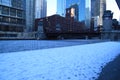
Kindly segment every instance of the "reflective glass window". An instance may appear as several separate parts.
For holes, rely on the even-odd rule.
[[[17,10],[17,17],[22,17],[22,11],[21,10]]]
[[[12,7],[17,7],[17,0],[11,0]]]
[[[9,17],[2,17],[2,21],[8,23],[9,23]]]
[[[14,23],[15,24],[16,23],[16,19],[14,18],[10,18],[10,23]]]
[[[17,19],[17,24],[23,24],[23,20],[21,19]]]
[[[9,15],[9,8],[7,7],[2,7],[2,14]]]
[[[0,22],[2,22],[2,16],[0,16]]]
[[[10,9],[10,15],[12,16],[16,16],[16,10],[14,9]]]
[[[11,6],[11,0],[1,0],[2,4],[7,6]]]
[[[11,0],[12,3],[11,3],[13,7],[20,8],[22,8],[23,4],[22,0]]]
[[[22,8],[22,1],[20,0],[18,0],[17,6],[18,8]]]
[[[0,15],[2,11],[2,6],[0,6]]]

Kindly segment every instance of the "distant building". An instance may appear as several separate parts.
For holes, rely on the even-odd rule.
[[[46,17],[47,13],[47,1],[45,0],[36,0],[35,13],[35,18],[41,18]]]
[[[66,10],[65,12],[66,8],[66,0],[57,0],[57,14],[62,15],[60,16],[65,16]]]
[[[34,30],[35,18],[35,0],[25,0],[26,2],[26,8],[25,6],[26,10],[26,26],[25,31],[28,32],[32,32]]]
[[[89,28],[90,28],[91,12],[91,7],[90,3],[91,5],[91,0],[66,0],[66,8],[70,7],[72,5],[77,4],[78,6],[78,16],[79,14],[78,19],[79,21],[84,22],[84,23],[88,29]]]
[[[79,14],[78,12],[79,16],[79,21],[85,21],[85,0],[66,0],[66,8],[68,8],[73,5],[76,4],[77,4],[79,9]]]
[[[71,18],[72,18],[76,21],[79,21],[79,9],[77,4],[73,4],[75,5],[72,5],[68,8],[66,10],[66,17]]]
[[[25,27],[25,0],[0,0],[0,31],[7,32],[23,32]]]
[[[102,17],[104,13],[104,12],[106,9],[106,0],[91,0],[91,17],[96,17],[94,18],[98,17],[97,18],[99,17],[99,24],[97,25],[102,26],[103,24],[103,22]]]
[[[57,5],[58,3],[57,10],[58,8],[57,13],[61,15],[61,16],[65,16],[63,15],[66,14],[64,10],[67,8],[70,8],[72,5],[77,4],[78,6],[78,21],[84,22],[87,28],[90,28],[91,22],[91,17],[92,19],[95,18],[95,20],[98,19],[96,24],[98,24],[98,26],[102,26],[103,24],[102,15],[103,17],[104,12],[106,9],[106,0],[57,0]]]
[[[120,0],[116,0],[117,3],[120,10]]]

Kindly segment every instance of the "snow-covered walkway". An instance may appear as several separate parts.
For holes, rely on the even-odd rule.
[[[0,54],[0,80],[94,80],[98,77],[100,72],[101,72],[102,67],[104,67],[107,63],[111,61],[117,56],[120,54],[120,43],[118,42],[103,42],[105,43],[100,43],[84,45],[73,46],[57,48],[47,49],[30,51],[16,52],[10,54],[8,53]]]

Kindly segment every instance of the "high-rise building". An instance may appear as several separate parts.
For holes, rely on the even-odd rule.
[[[103,22],[102,17],[104,13],[104,12],[106,9],[106,0],[91,0],[91,16],[96,18],[97,17],[98,18],[99,16],[99,21],[98,25],[101,26],[103,25]]]
[[[57,7],[58,11],[57,9],[58,14],[62,15],[66,14],[64,10],[67,8],[70,8],[72,5],[77,4],[79,9],[78,8],[78,12],[77,10],[79,16],[78,19],[80,21],[84,22],[87,28],[88,27],[89,28],[91,24],[90,25],[91,21],[91,18],[94,17],[95,19],[99,19],[97,21],[99,26],[102,26],[103,23],[101,22],[103,22],[102,19],[103,14],[106,9],[106,0],[58,0],[57,4],[59,5],[57,5],[58,9]],[[63,4],[64,3],[66,4]]]
[[[57,0],[57,14],[62,15],[60,16],[65,16],[66,10],[65,11],[66,7],[66,0]]]
[[[76,21],[78,21],[79,17],[79,13],[78,15],[79,11],[79,9],[77,4],[73,4],[75,5],[72,5],[68,8],[66,10],[66,18],[72,18]]]
[[[32,32],[34,30],[34,26],[35,22],[34,24],[35,20],[35,0],[25,0],[26,2],[26,26],[25,31],[28,32]]]
[[[25,0],[0,0],[0,31],[6,32],[10,31],[8,32],[23,32],[25,27]]]
[[[87,28],[90,28],[91,24],[91,0],[85,0],[85,23]]]
[[[35,13],[35,18],[39,18],[46,17],[47,13],[47,1],[45,0],[36,0]]]
[[[91,5],[91,0],[66,0],[66,8],[68,8],[72,5],[77,4],[78,6],[78,11],[77,11],[79,16],[78,19],[79,21],[84,22],[87,28],[91,27],[90,26],[91,12],[91,7],[90,3]]]
[[[100,24],[99,22],[100,26],[103,26],[103,15],[105,10],[106,12],[106,0],[100,0],[100,22],[99,20]]]
[[[85,21],[85,0],[66,0],[66,8],[68,8],[72,5],[77,4],[79,8],[78,15],[79,13],[79,19],[77,20],[81,21]]]
[[[120,10],[120,0],[116,0],[117,3]]]

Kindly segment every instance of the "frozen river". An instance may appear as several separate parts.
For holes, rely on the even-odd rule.
[[[5,43],[4,40],[1,44],[1,48],[3,49],[3,52],[5,52],[5,50],[14,50],[18,51],[19,50],[26,49],[26,47],[30,47],[27,49],[35,49],[37,44],[39,48],[44,45],[45,46],[44,48],[52,47],[49,49],[36,50],[28,51],[15,52],[0,54],[0,80],[96,80],[101,72],[103,67],[107,65],[108,63],[112,61],[119,55],[120,55],[120,42],[110,42],[112,41],[99,43],[94,44],[80,45],[81,44],[91,43],[96,42],[101,42],[99,41],[88,41],[70,40],[68,41],[6,41]],[[5,48],[5,46],[2,46],[4,42],[4,45],[5,44],[7,48]],[[111,80],[120,80],[115,78]],[[108,79],[99,79],[102,80],[110,80]],[[63,47],[58,47],[59,46],[65,46]],[[58,48],[51,48],[53,47],[57,47]],[[112,69],[115,70],[116,70],[116,68]],[[73,45],[75,46],[70,46]]]
[[[42,49],[53,48],[60,47],[73,46],[78,45],[89,44],[94,43],[103,42],[105,41],[97,40],[1,40],[0,43],[0,53],[16,52],[23,51],[35,50]]]

